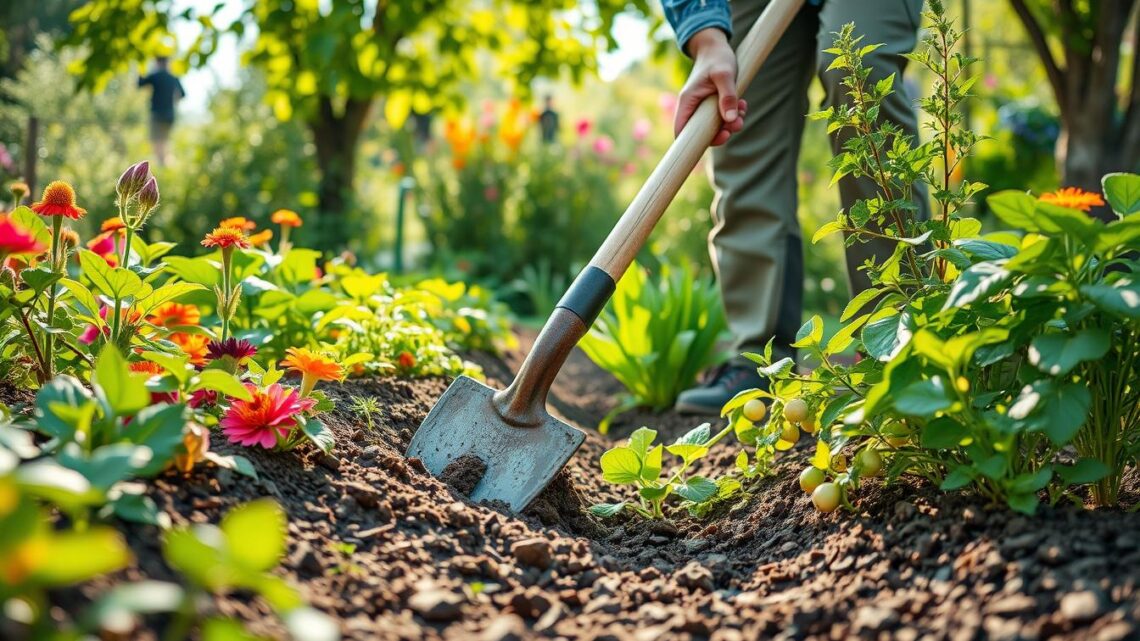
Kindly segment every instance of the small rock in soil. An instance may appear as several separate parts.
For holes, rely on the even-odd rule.
[[[446,466],[440,475],[440,480],[451,486],[462,495],[469,496],[482,478],[488,468],[483,460],[472,454],[467,454],[457,458]]]
[[[446,590],[438,588],[429,588],[416,593],[408,601],[408,606],[426,620],[436,622],[453,621],[461,616],[461,609],[464,599],[462,595]]]
[[[509,614],[497,616],[491,620],[484,632],[480,637],[480,641],[520,641],[525,638],[526,633],[526,629],[523,621],[517,616]]]
[[[691,590],[696,590],[713,591],[713,580],[712,573],[702,565],[695,561],[691,561],[678,571],[676,576],[676,580],[678,584]]]
[[[531,538],[514,543],[511,547],[511,553],[522,564],[544,570],[550,567],[553,561],[553,551],[549,541],[539,538]]]
[[[1099,616],[1103,609],[1103,601],[1098,594],[1090,590],[1068,593],[1062,597],[1060,603],[1060,613],[1066,620],[1076,623],[1087,622]]]

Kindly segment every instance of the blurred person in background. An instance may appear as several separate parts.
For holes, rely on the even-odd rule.
[[[826,70],[834,56],[821,54],[844,24],[853,23],[864,44],[884,44],[863,59],[871,71],[869,85],[893,73],[900,80],[907,63],[904,56],[915,48],[923,0],[811,0],[794,19],[743,96],[737,96],[735,49],[770,1],[764,0],[661,0],[682,51],[693,59],[693,69],[679,96],[674,125],[677,134],[707,96],[715,95],[724,124],[713,140],[714,225],[709,245],[733,339],[732,353],[759,352],[772,340],[774,360],[795,356],[794,341],[802,320],[804,274],[801,232],[797,218],[797,164],[806,115],[812,110],[807,93],[813,78],[818,76],[824,89],[824,106],[843,106],[849,101],[840,70]],[[768,385],[751,362],[738,356],[709,372],[703,385],[680,394],[676,408],[679,412],[718,415],[723,405],[740,391]],[[852,295],[870,287],[868,276],[858,268],[870,259],[885,260],[894,250],[894,242],[856,243],[846,249],[847,272]],[[904,82],[895,82],[895,91],[882,102],[882,117],[900,126],[907,135],[917,135],[917,116]],[[843,208],[878,194],[874,181],[847,176],[838,182]],[[840,132],[830,138],[833,152],[839,152],[847,136]],[[918,217],[929,216],[925,193],[920,193]]]
[[[557,140],[560,118],[559,113],[553,108],[553,96],[547,95],[544,99],[544,108],[539,117],[539,121],[543,143],[551,143]]]
[[[160,165],[166,165],[168,161],[168,144],[176,116],[177,101],[185,97],[185,92],[178,78],[169,71],[167,57],[157,57],[155,63],[155,70],[138,80],[138,87],[151,87],[150,110],[150,138],[155,155]]]

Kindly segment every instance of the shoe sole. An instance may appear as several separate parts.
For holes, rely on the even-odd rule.
[[[681,402],[680,401],[675,404],[674,409],[678,414],[687,415],[693,415],[719,417],[720,413],[720,407],[714,408]]]

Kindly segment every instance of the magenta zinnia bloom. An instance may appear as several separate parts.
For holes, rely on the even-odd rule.
[[[259,445],[264,448],[273,448],[278,443],[278,437],[285,438],[296,425],[295,416],[315,406],[316,400],[301,398],[295,390],[275,383],[262,390],[247,382],[246,387],[254,397],[249,401],[233,400],[219,423],[223,432],[231,442],[246,446]]]
[[[209,342],[206,355],[207,359],[212,360],[216,360],[228,356],[240,363],[245,359],[251,357],[256,354],[257,350],[248,340],[231,337],[221,341],[213,340]]]

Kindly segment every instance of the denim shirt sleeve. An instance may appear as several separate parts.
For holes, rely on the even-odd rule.
[[[664,12],[676,35],[677,42],[682,51],[687,53],[686,48],[687,41],[697,32],[710,27],[721,28],[730,38],[732,34],[731,15],[727,0],[662,0]]]

